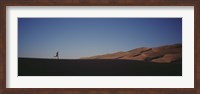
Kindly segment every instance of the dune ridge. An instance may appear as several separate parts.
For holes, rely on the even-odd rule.
[[[162,63],[171,63],[173,62],[182,60],[182,44],[173,44],[171,45],[166,45],[158,47],[151,48],[145,47],[138,48],[127,51],[123,51],[112,53],[100,55],[88,57],[79,58],[82,59],[117,59],[134,60],[145,61],[149,62]]]

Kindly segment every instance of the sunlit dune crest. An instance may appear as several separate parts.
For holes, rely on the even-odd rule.
[[[83,57],[80,59],[119,59],[132,60],[136,60],[152,62],[161,63],[171,63],[177,61],[182,60],[182,44],[175,44],[171,45],[166,45],[158,47],[150,48],[144,47],[138,48],[131,50],[123,52],[122,51],[113,53],[106,54],[94,56],[88,57]]]

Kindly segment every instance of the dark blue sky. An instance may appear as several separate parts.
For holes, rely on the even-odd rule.
[[[109,53],[121,51],[127,51],[135,48],[142,47],[153,47],[170,44],[182,43],[182,18],[18,18],[18,56],[21,57],[44,58],[52,58],[58,50],[61,58],[68,59],[76,59],[82,57],[90,56]]]

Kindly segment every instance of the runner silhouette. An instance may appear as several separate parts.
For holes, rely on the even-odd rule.
[[[58,60],[59,58],[59,52],[57,50],[56,56],[53,57],[57,57]]]

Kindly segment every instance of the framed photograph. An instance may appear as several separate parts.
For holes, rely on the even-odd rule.
[[[151,0],[147,1],[129,0],[69,0],[63,1],[47,0],[34,0],[30,1],[22,0],[2,0],[0,5],[1,17],[0,25],[1,29],[0,36],[1,43],[0,52],[0,68],[0,93],[5,94],[84,94],[157,94],[200,94],[199,57],[199,4],[199,0]]]

